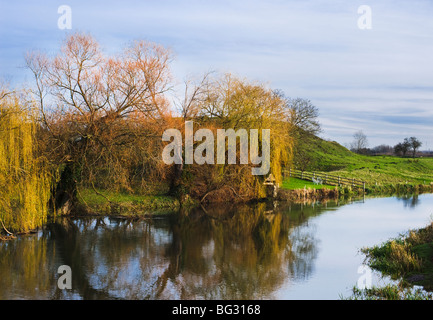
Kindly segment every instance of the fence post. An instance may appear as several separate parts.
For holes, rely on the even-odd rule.
[[[354,178],[352,178],[352,187],[356,186],[355,185],[354,182]]]
[[[325,184],[327,184],[327,172],[325,175]]]
[[[293,176],[291,174],[291,168],[289,168],[289,177]]]
[[[340,176],[338,176],[338,186],[340,186]]]
[[[303,179],[303,171],[301,171],[301,179]]]

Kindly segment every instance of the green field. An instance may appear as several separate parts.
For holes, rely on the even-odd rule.
[[[292,178],[284,180],[282,183],[281,188],[283,189],[292,190],[305,188],[318,189],[324,188],[333,189],[335,188],[335,186],[316,184],[312,182],[307,180],[303,180],[296,178]]]
[[[367,185],[406,184],[419,184],[428,185],[433,183],[433,158],[404,158],[392,156],[372,156],[360,155],[352,152],[335,142],[327,141],[314,136],[309,136],[301,147],[308,164],[305,169],[306,171],[321,172],[327,172],[334,175],[366,181]]]

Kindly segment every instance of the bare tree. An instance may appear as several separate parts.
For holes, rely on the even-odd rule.
[[[89,34],[75,33],[66,38],[57,54],[53,57],[37,52],[30,52],[26,57],[27,67],[32,71],[35,80],[34,101],[41,111],[43,127],[47,135],[47,152],[54,153],[55,163],[66,163],[64,173],[70,176],[63,179],[69,184],[77,179],[77,172],[85,179],[93,181],[97,168],[103,168],[108,178],[117,177],[127,183],[128,177],[125,165],[133,156],[131,150],[144,154],[138,147],[126,149],[133,141],[143,140],[146,134],[161,137],[150,129],[148,134],[144,128],[149,122],[161,121],[167,112],[168,104],[165,94],[170,88],[171,76],[169,66],[171,56],[170,51],[160,45],[144,41],[134,41],[119,56],[107,56],[101,49],[98,42]],[[152,144],[147,140],[147,146]]]
[[[210,83],[210,79],[209,79],[211,72],[206,72],[199,81],[195,81],[191,78],[184,81],[184,92],[183,97],[179,99],[175,102],[175,106],[176,106],[183,119],[185,120],[197,117],[199,115],[201,107],[205,103],[209,89]]]
[[[321,132],[321,127],[318,120],[319,112],[317,107],[312,104],[310,100],[301,98],[289,98],[280,90],[274,90],[274,95],[284,101],[287,122],[289,123],[289,134],[292,138],[294,142],[293,148],[294,156],[294,163],[298,169],[305,170],[313,161],[309,153],[310,139],[314,136]]]
[[[118,57],[107,57],[102,53],[96,40],[89,35],[76,33],[68,37],[62,46],[60,54],[52,58],[42,54],[33,52],[28,54],[26,60],[28,68],[33,72],[36,81],[37,95],[42,109],[46,103],[44,97],[49,93],[54,99],[55,107],[62,108],[64,112],[79,115],[92,127],[91,122],[101,118],[121,118],[134,111],[139,111],[149,116],[155,115],[162,111],[160,98],[168,89],[168,82],[170,78],[168,66],[170,55],[168,50],[159,45],[142,41],[136,41]]]
[[[362,153],[362,151],[368,147],[368,141],[367,137],[363,132],[362,130],[355,132],[353,136],[354,139],[350,146],[351,147],[350,149],[355,152],[358,153]]]
[[[318,134],[321,130],[320,124],[317,119],[319,114],[318,108],[312,104],[310,100],[306,99],[299,98],[293,99],[290,98],[286,99],[289,110],[289,122],[296,128],[314,135]]]

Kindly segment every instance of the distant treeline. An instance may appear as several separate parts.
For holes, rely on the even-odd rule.
[[[346,147],[353,152],[360,154],[369,155],[395,155],[405,157],[410,154],[414,158],[418,156],[426,155],[427,156],[431,154],[430,151],[426,152],[421,152],[420,147],[422,146],[422,142],[417,138],[413,136],[404,138],[402,142],[397,143],[395,146],[385,145],[386,144],[379,145],[373,148],[368,148],[368,140],[366,135],[361,130],[354,133],[353,138],[355,139]]]
[[[414,149],[406,137],[405,141],[394,146],[386,145],[384,144],[371,148],[352,149],[350,150],[359,154],[376,156],[377,155],[394,155],[404,157],[433,157],[433,151],[428,150],[417,150],[421,144]]]
[[[395,155],[399,156],[403,156],[402,154],[398,152],[398,153],[395,152],[394,147],[387,145],[381,145],[371,148],[364,148],[358,151],[352,150],[350,150],[360,154],[375,156],[382,155],[386,155],[391,156]],[[416,157],[433,157],[433,151],[423,150],[421,150],[416,152]],[[412,155],[409,156],[412,157]],[[407,156],[409,155],[404,155]]]

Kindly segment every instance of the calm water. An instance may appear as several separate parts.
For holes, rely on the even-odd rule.
[[[180,213],[151,220],[133,221],[106,218],[92,219],[62,219],[48,226],[46,230],[8,242],[0,242],[0,299],[337,299],[351,295],[351,289],[362,275],[357,271],[365,259],[358,249],[381,243],[410,229],[424,227],[430,222],[433,214],[433,194],[414,197],[375,198],[349,203],[333,203],[309,205],[276,205],[263,204],[230,208],[209,208]],[[60,275],[57,271],[60,265],[69,265],[72,271],[72,289],[59,289],[57,283]],[[380,284],[383,280],[373,274],[373,284]]]

